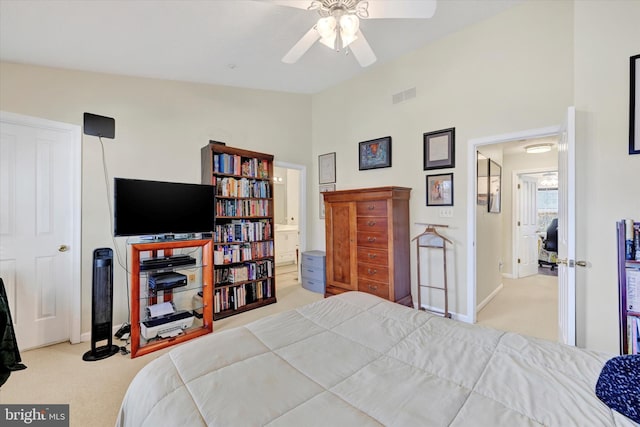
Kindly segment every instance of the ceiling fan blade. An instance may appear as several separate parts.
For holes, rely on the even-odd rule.
[[[268,2],[283,6],[291,7],[301,9],[308,10],[312,3],[312,0],[262,0]]]
[[[361,31],[358,31],[356,39],[350,44],[349,43],[349,48],[361,66],[362,67],[366,67],[374,63],[377,59],[373,51]]]
[[[298,61],[320,37],[320,36],[314,25],[297,43],[296,43],[282,59],[282,62],[292,64]]]
[[[382,0],[368,0],[368,19],[397,18],[416,18],[423,19],[432,17],[436,10],[436,0],[396,0],[392,1]]]

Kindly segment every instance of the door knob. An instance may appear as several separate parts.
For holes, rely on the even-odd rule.
[[[585,261],[578,261],[563,259],[557,259],[555,264],[562,265],[567,265],[572,268],[576,265],[579,266],[583,267],[587,267],[587,262]]]
[[[63,244],[64,245],[60,245],[58,249],[59,252],[65,252],[69,250],[69,247],[68,246]]]

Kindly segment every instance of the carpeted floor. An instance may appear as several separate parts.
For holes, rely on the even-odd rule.
[[[497,329],[516,332],[557,342],[558,336],[558,300],[557,277],[539,274],[520,279],[511,279],[503,278],[503,289],[477,314],[477,324],[492,327]]]

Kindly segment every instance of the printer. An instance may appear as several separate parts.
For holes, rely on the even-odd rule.
[[[192,312],[184,310],[176,311],[172,302],[164,302],[147,307],[147,312],[149,316],[146,320],[142,321],[140,327],[141,334],[147,341],[157,337],[164,338],[176,336],[193,325],[194,320],[194,316]]]

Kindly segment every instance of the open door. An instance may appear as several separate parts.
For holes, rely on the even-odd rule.
[[[524,175],[519,175],[518,180],[517,195],[518,211],[517,226],[518,246],[517,251],[518,255],[517,264],[517,278],[524,278],[538,273],[538,246],[537,223],[537,178]]]
[[[576,334],[575,323],[576,319],[575,264],[575,107],[569,107],[563,124],[560,130],[558,146],[558,196],[559,202],[558,211],[558,269],[559,341],[569,345],[576,345]]]

